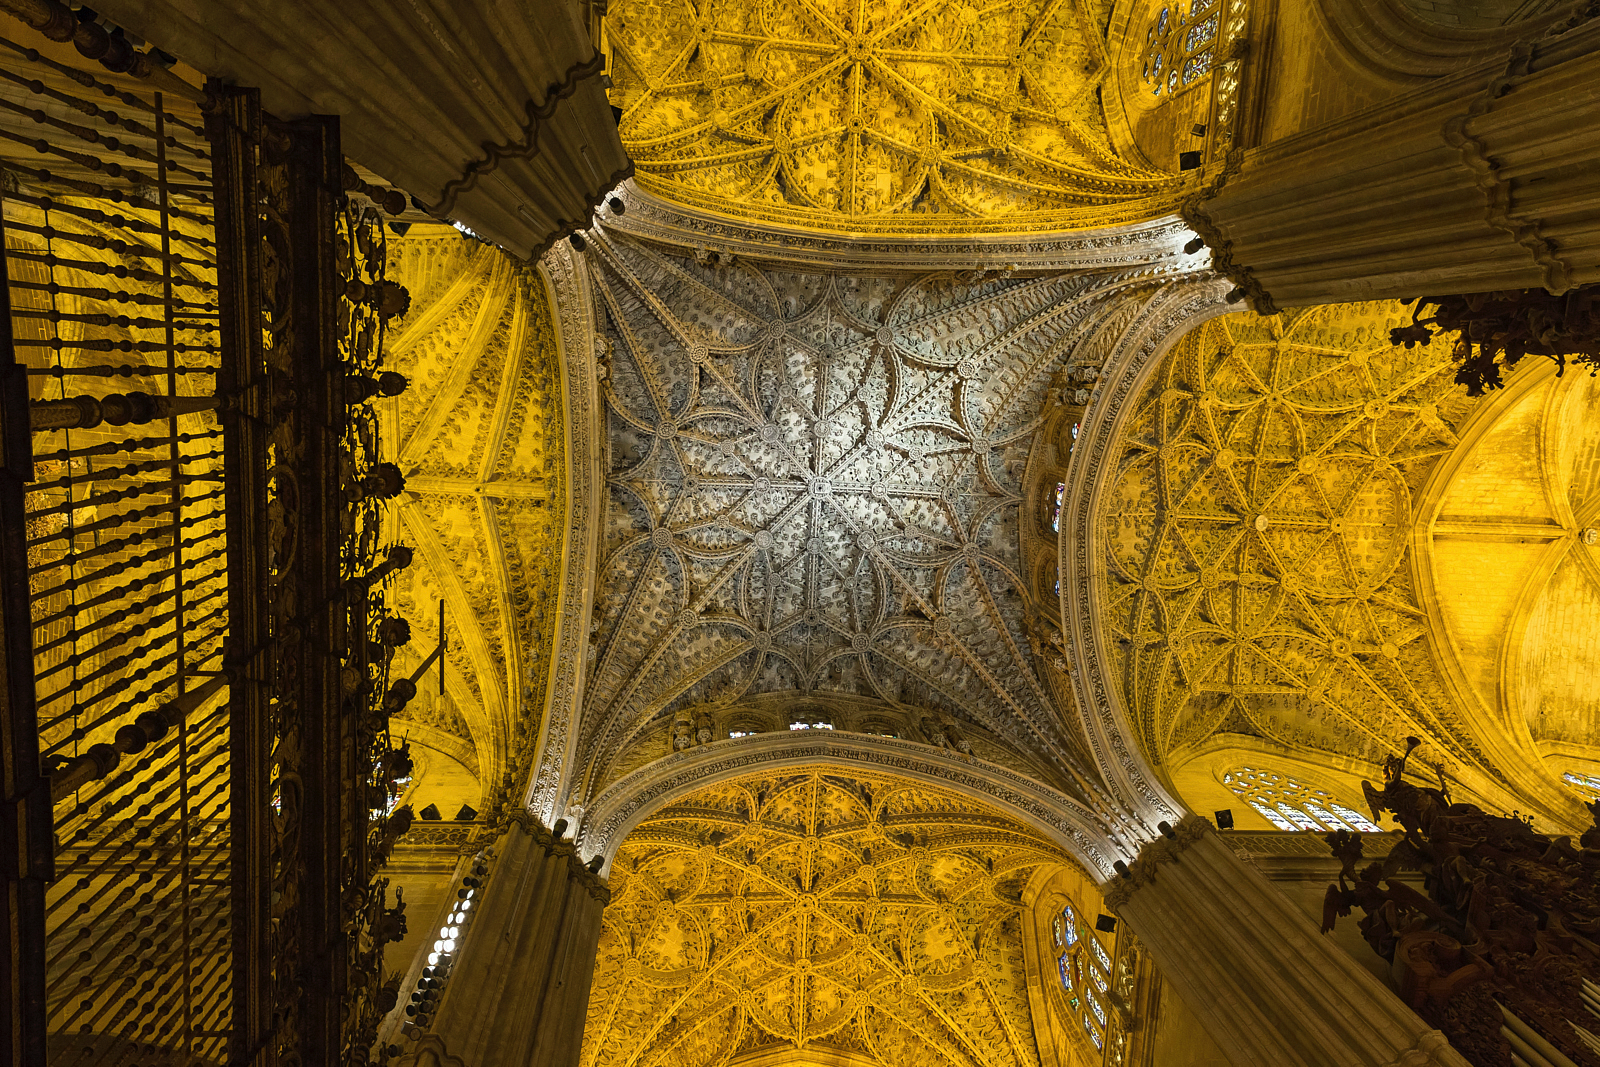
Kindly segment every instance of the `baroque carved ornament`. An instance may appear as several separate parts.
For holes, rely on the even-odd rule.
[[[1142,220],[1168,213],[1177,202],[1178,179],[1119,159],[1110,144],[1097,94],[1107,68],[1105,43],[1084,4],[1033,1],[993,7],[963,0],[760,0],[624,0],[605,19],[622,137],[643,187],[674,201],[766,224],[858,234],[1053,231]]]

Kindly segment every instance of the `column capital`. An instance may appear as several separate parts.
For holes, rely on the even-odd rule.
[[[434,1033],[427,1033],[411,1051],[397,1061],[396,1067],[467,1067],[462,1058],[449,1054],[443,1039]]]
[[[608,881],[589,869],[578,856],[576,843],[559,836],[528,810],[519,808],[506,814],[508,833],[513,825],[527,835],[550,856],[560,856],[566,859],[570,879],[578,883],[603,908],[610,903],[611,896]],[[557,820],[559,825],[566,820]]]
[[[1203,836],[1214,832],[1211,823],[1203,815],[1191,814],[1181,819],[1168,836],[1164,835],[1146,843],[1140,850],[1138,857],[1127,867],[1127,872],[1102,886],[1105,905],[1114,911],[1121,907],[1140,888],[1154,882],[1160,866],[1177,862],[1182,853]]]

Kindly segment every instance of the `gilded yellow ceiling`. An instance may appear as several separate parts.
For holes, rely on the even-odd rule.
[[[1548,364],[1520,370],[1509,391],[1493,398],[1482,432],[1467,438],[1432,504],[1424,573],[1432,585],[1453,668],[1461,680],[1462,699],[1482,708],[1484,717],[1503,721],[1514,736],[1525,727],[1529,741],[1549,760],[1552,777],[1583,768],[1600,736],[1600,454],[1600,424],[1593,416],[1600,398],[1600,379],[1576,372],[1557,378]]]
[[[391,324],[385,342],[385,366],[409,376],[412,385],[398,397],[379,402],[384,444],[406,477],[406,489],[389,512],[393,539],[416,548],[416,561],[390,585],[390,607],[410,622],[413,640],[400,652],[399,669],[410,674],[438,643],[438,602],[444,599],[450,639],[444,694],[439,694],[435,666],[396,726],[397,732],[459,760],[494,787],[506,771],[531,764],[538,723],[525,713],[524,690],[543,693],[552,654],[559,555],[564,511],[564,439],[557,349],[550,303],[538,274],[505,253],[446,227],[422,225],[389,240],[389,276],[410,289],[411,308]]]
[[[1099,518],[1106,570],[1101,593],[1122,692],[1144,749],[1158,767],[1169,767],[1206,742],[1230,736],[1372,763],[1414,734],[1433,740],[1430,753],[1456,768],[1487,764],[1430,655],[1426,607],[1410,568],[1415,501],[1435,465],[1453,449],[1470,405],[1453,379],[1446,345],[1400,349],[1388,344],[1388,328],[1407,319],[1396,303],[1320,307],[1266,318],[1237,313],[1205,324],[1179,341],[1144,389],[1116,455],[1117,479]]]
[[[583,1067],[698,1067],[726,1063],[845,1063],[891,1067],[1037,1067],[1021,939],[1023,890],[1036,868],[1063,862],[1056,850],[977,802],[888,778],[846,779],[814,772],[763,776],[708,787],[654,814],[627,837],[611,870],[612,903],[605,912],[582,1055]]]
[[[1095,227],[1156,217],[1173,209],[1177,180],[1121,160],[1110,145],[1098,93],[1107,65],[1104,39],[1081,0],[619,0],[606,16],[607,43],[612,52],[613,104],[622,108],[621,135],[642,186],[668,199],[758,223],[839,232],[879,234],[1042,231]]]

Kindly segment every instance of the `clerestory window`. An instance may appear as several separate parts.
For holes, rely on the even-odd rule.
[[[1111,957],[1073,904],[1068,904],[1052,920],[1052,932],[1057,952],[1057,968],[1069,1013],[1082,1028],[1097,1050],[1104,1047],[1111,976]]]
[[[1222,781],[1236,795],[1280,830],[1323,832],[1342,829],[1363,832],[1382,832],[1381,828],[1360,812],[1340,802],[1327,791],[1275,772],[1253,767],[1240,767],[1223,775]]]

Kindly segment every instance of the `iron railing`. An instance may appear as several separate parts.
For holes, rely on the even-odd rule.
[[[44,991],[50,1060],[85,1065],[134,1062],[151,1054],[170,1064],[224,1060],[230,1036],[230,720],[222,657],[228,614],[221,428],[217,420],[217,273],[209,145],[194,101],[121,88],[31,48],[0,37],[0,191],[15,361],[25,367],[34,467],[22,501],[39,754],[51,779],[55,873],[44,897]]]

